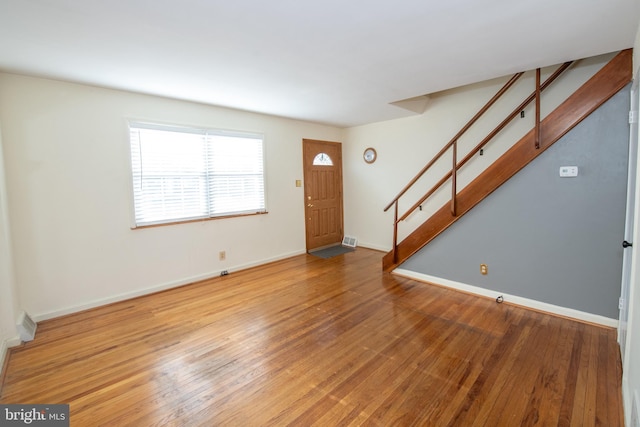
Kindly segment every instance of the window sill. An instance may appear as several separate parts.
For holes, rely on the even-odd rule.
[[[180,220],[160,223],[156,224],[142,225],[131,227],[131,230],[138,230],[143,229],[160,227],[173,225],[193,223],[224,219],[243,217],[253,216],[260,215],[264,215],[268,214],[268,210],[264,212],[260,212],[239,214],[226,215],[213,217],[193,219],[187,220]]]

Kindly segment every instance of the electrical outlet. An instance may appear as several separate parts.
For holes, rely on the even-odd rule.
[[[222,261],[226,260],[226,251],[220,251],[219,254],[219,260]]]
[[[483,275],[487,275],[488,273],[488,268],[487,264],[480,264],[480,273]]]

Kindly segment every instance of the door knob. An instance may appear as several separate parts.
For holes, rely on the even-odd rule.
[[[627,241],[625,239],[622,243],[623,248],[632,247],[632,243],[631,243]]]
[[[313,207],[313,204],[308,204],[307,207]]]

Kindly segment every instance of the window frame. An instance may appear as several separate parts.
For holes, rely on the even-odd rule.
[[[267,214],[267,181],[266,158],[266,139],[263,132],[243,131],[213,128],[201,126],[189,126],[135,119],[126,119],[127,147],[129,175],[130,209],[130,226],[131,230],[164,226],[233,218]],[[195,134],[202,134],[206,139],[207,135],[229,137],[256,139],[261,141],[262,153],[262,193],[263,209],[250,210],[216,214],[212,215],[210,209],[208,215],[184,218],[176,218],[138,223],[136,204],[135,177],[132,140],[131,136],[132,128],[155,130]],[[210,200],[206,204],[211,205]]]

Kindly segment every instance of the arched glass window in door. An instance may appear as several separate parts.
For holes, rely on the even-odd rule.
[[[320,153],[315,156],[315,157],[313,161],[313,165],[316,166],[333,166],[333,163],[329,155],[325,153]]]

